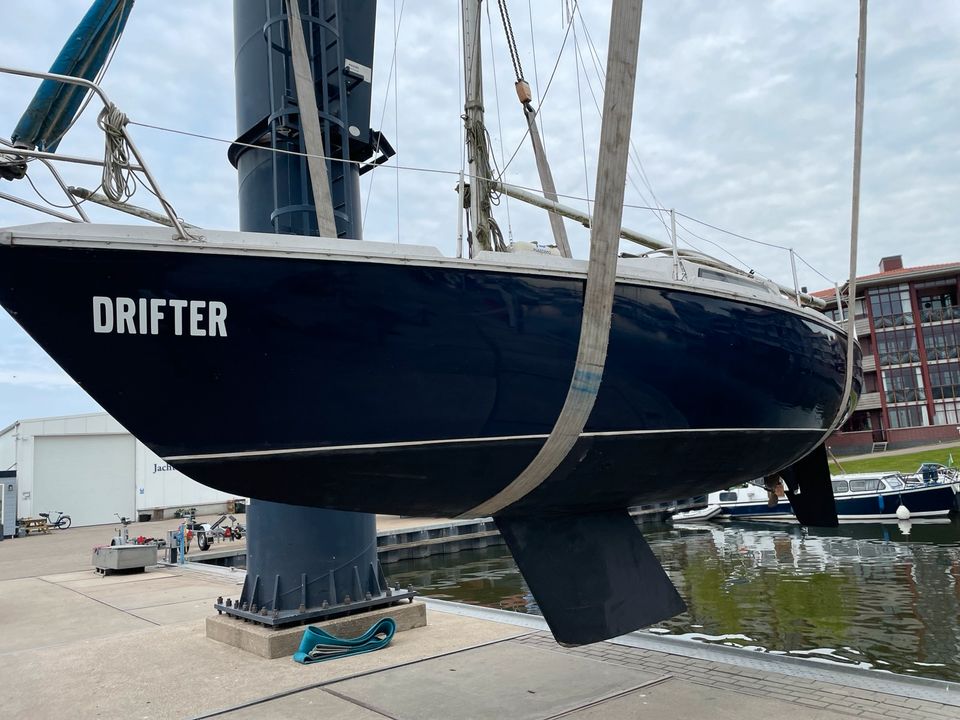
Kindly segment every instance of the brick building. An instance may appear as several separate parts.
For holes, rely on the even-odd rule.
[[[863,350],[864,387],[855,412],[843,427],[828,440],[827,445],[838,455],[871,450],[873,443],[884,442],[891,448],[960,440],[960,306],[958,302],[958,281],[960,277],[960,262],[908,268],[903,267],[901,255],[881,259],[879,273],[858,278],[855,308],[856,331]],[[827,315],[840,320],[835,291],[831,289],[813,293],[828,302]]]

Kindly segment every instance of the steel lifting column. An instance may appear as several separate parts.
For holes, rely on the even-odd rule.
[[[318,226],[306,157],[274,150],[305,152],[300,112],[317,113],[323,137],[330,189],[338,237],[359,238],[358,162],[369,160],[380,140],[369,128],[371,74],[376,0],[298,0],[316,98],[298,98],[291,60],[290,27],[286,12],[287,0],[234,0],[238,141],[228,153],[239,173],[240,230],[315,236]],[[249,508],[247,574],[240,600],[217,602],[217,610],[267,625],[285,625],[411,599],[415,593],[388,588],[377,558],[375,516],[275,503],[254,499]]]

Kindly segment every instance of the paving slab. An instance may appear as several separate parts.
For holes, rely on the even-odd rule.
[[[567,716],[571,720],[609,720],[613,718],[669,718],[673,720],[745,720],[751,718],[775,718],[779,720],[849,720],[850,715],[794,703],[784,699],[771,699],[746,695],[732,691],[675,680],[639,690],[574,712]]]
[[[71,573],[42,576],[40,579],[72,589],[81,590],[88,588],[97,588],[112,585],[138,583],[148,580],[162,580],[177,577],[176,573],[169,572],[159,567],[155,568],[148,568],[145,572],[124,574],[100,574],[93,569]]]
[[[0,654],[32,648],[36,648],[123,633],[151,626],[149,622],[102,604],[66,588],[34,578],[0,582],[0,650]]]
[[[86,587],[81,591],[87,596],[123,610],[132,610],[197,600],[207,600],[211,603],[220,595],[224,593],[224,583],[202,578],[183,576],[174,576],[163,582],[159,582],[150,580],[138,583],[120,583]]]
[[[214,613],[213,606],[213,599],[209,598],[173,603],[169,603],[133,609],[127,611],[130,615],[141,618],[157,625],[164,625],[202,620],[204,621]]]
[[[473,718],[509,718],[517,720],[538,720],[569,711],[608,696],[630,690],[656,679],[654,675],[585,658],[542,650],[531,646],[509,643],[499,643],[460,653],[333,684],[328,689],[340,696],[376,710],[385,716],[402,720],[465,720]]]
[[[301,688],[425,659],[483,643],[514,637],[523,629],[440,613],[430,614],[428,626],[397,634],[389,647],[380,651],[307,666],[297,664],[290,658],[266,660],[206,638],[203,620],[158,626],[145,624],[148,628],[89,638],[54,647],[26,648],[0,655],[0,678],[17,678],[16,683],[0,683],[0,709],[7,718],[50,718],[49,699],[54,688],[59,708],[69,708],[71,716],[147,720],[194,717],[226,709],[287,690]],[[79,625],[90,616],[81,615]]]
[[[314,689],[216,716],[230,720],[316,720],[320,718],[328,718],[338,720],[383,720],[383,715],[336,696],[323,689]]]

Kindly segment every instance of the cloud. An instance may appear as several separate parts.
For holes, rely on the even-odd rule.
[[[632,138],[647,178],[661,204],[739,234],[794,249],[829,278],[841,281],[846,277],[849,240],[857,13],[856,3],[816,0],[745,3],[740,0],[645,0]],[[921,0],[911,3],[873,3],[870,14],[860,247],[863,273],[872,271],[881,256],[902,253],[908,266],[956,260],[960,153],[960,4]],[[405,2],[395,68],[398,80],[387,93],[393,47],[393,5],[379,3],[372,118],[400,151],[396,160],[363,178],[366,239],[435,245],[448,254],[454,253],[457,223],[455,184],[461,165],[461,86],[457,4]],[[231,140],[235,135],[231,2],[137,3],[103,87],[132,120]],[[513,26],[524,71],[538,98],[546,93],[540,118],[557,186],[568,204],[583,208],[593,193],[600,120],[589,90],[600,91],[591,40],[602,63],[608,34],[609,8],[606,3],[580,3],[586,29],[578,25],[557,62],[564,35],[561,3],[534,0],[531,13],[514,3]],[[236,176],[226,159],[226,145],[133,126],[134,136],[178,213],[195,224],[231,229],[237,226]],[[482,23],[485,51],[496,60],[497,86],[491,64],[485,68],[487,122],[494,154],[501,165],[520,147],[504,178],[511,183],[536,187],[538,178],[513,87],[512,70],[495,5]],[[5,7],[6,28],[44,28],[39,33],[6,33],[0,64],[46,68],[87,6],[87,0],[36,0]],[[788,254],[685,221],[680,240],[707,249],[718,242],[757,271],[791,285]],[[551,241],[544,213],[504,200],[497,209],[498,222],[517,239]],[[0,77],[0,135],[10,132],[37,83]],[[103,146],[90,109],[63,144],[63,152],[98,156]],[[624,223],[667,240],[661,219],[647,210],[626,208]],[[625,200],[644,207],[655,199],[634,162]],[[34,212],[4,204],[0,225],[39,220]],[[589,233],[575,223],[566,223],[576,255],[587,256]],[[69,182],[95,188],[99,181],[96,169],[79,169]],[[800,283],[818,289],[828,283],[801,264]],[[37,186],[51,199],[58,197],[55,183],[38,171]],[[117,214],[92,207],[94,220],[118,222]],[[4,183],[3,190],[32,197],[29,187]],[[138,193],[135,202],[157,207],[147,193]],[[25,338],[7,327],[0,340]],[[547,81],[556,63],[557,71],[547,93]]]

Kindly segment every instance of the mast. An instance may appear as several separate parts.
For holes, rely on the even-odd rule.
[[[490,172],[484,123],[480,29],[481,0],[462,0],[463,22],[463,38],[465,89],[464,121],[468,160],[470,212],[469,256],[473,257],[480,251],[493,249],[490,224]]]

